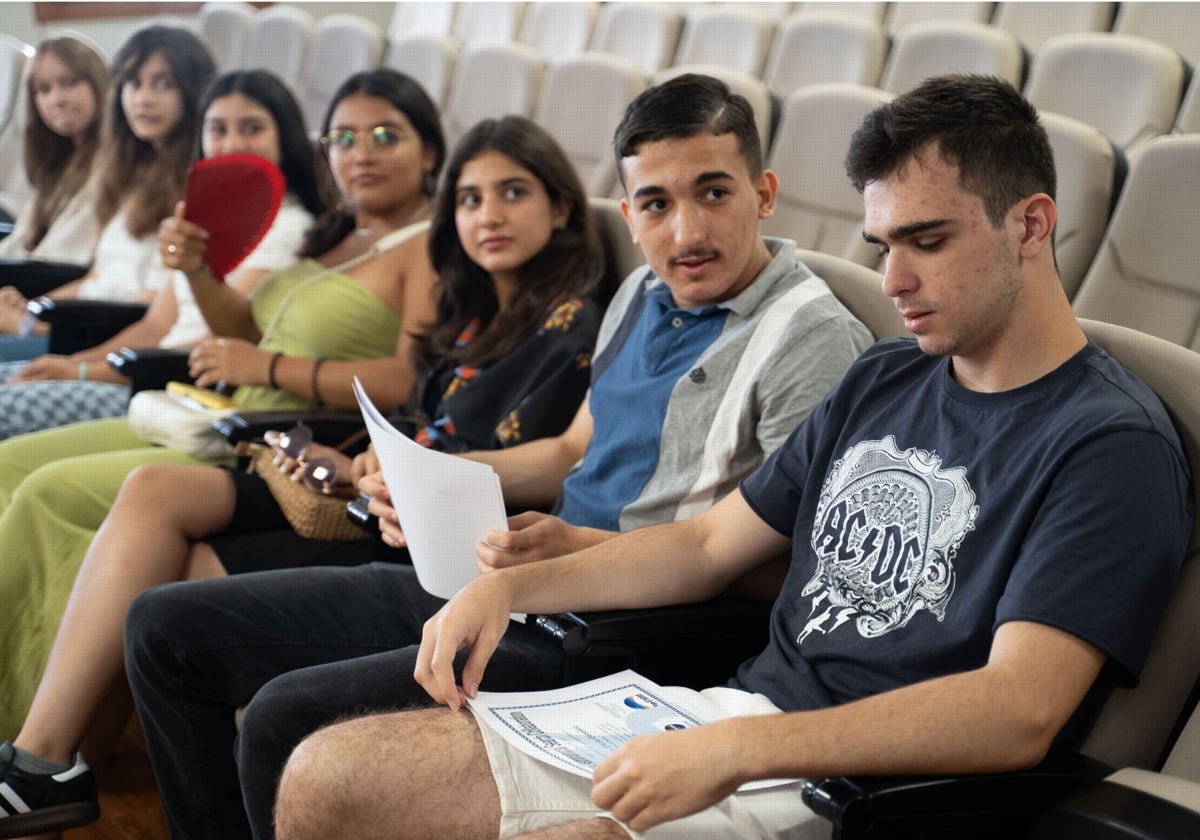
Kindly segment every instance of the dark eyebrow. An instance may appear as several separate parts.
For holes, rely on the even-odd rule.
[[[664,194],[666,192],[663,187],[654,185],[641,187],[634,191],[633,198],[636,200],[647,196]]]
[[[696,177],[693,182],[694,186],[702,186],[707,183],[718,180],[733,180],[734,176],[725,171],[717,170],[718,171],[703,172]],[[650,195],[658,195],[666,192],[665,188],[655,185],[650,185],[636,189],[632,197],[634,200]]]
[[[497,182],[497,186],[503,189],[509,186],[527,184],[532,182],[531,178],[526,176],[515,176],[503,179]],[[457,186],[455,192],[458,193],[469,191],[476,191],[480,189],[477,185],[468,183]]]
[[[951,219],[934,219],[896,227],[889,230],[887,236],[890,241],[900,241],[950,223]],[[884,244],[882,240],[864,230],[862,236],[867,243],[874,244]]]

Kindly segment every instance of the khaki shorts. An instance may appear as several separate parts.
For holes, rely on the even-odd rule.
[[[590,800],[592,781],[537,760],[514,748],[489,726],[479,726],[498,790],[501,806],[500,838],[508,838],[564,823],[601,817],[617,821]],[[799,782],[736,794],[697,814],[639,833],[622,826],[634,840],[825,840],[831,836],[831,824],[813,814],[801,801]],[[725,688],[705,690],[706,695],[718,694],[734,701],[732,707],[742,714],[778,711],[765,698]]]

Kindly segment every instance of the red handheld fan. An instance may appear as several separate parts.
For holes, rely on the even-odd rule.
[[[185,218],[205,229],[210,234],[205,253],[205,260],[217,278],[223,278],[247,257],[261,241],[272,225],[286,191],[285,178],[275,165],[260,157],[244,154],[232,154],[198,161],[189,168],[185,190]]]

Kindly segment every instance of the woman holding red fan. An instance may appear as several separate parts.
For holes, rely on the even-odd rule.
[[[581,183],[562,150],[544,130],[521,116],[486,121],[465,134],[449,160],[436,202],[429,237],[431,256],[439,271],[438,320],[416,339],[414,364],[421,373],[399,428],[428,446],[451,451],[498,448],[561,432],[570,422],[587,389],[601,311],[588,295],[602,277],[603,260]],[[218,576],[313,562],[363,562],[361,547],[336,542],[306,547],[280,530],[288,526],[259,478],[211,468],[150,465],[131,476],[85,561],[38,694],[14,748],[0,745],[0,763],[7,751],[70,765],[109,688],[122,677],[122,626],[127,605],[141,589],[165,581]],[[375,466],[369,453],[354,461],[322,447],[322,454],[339,459],[340,487],[350,488],[356,475]],[[267,531],[270,541],[235,545],[247,531]],[[348,151],[360,136],[334,136]],[[199,540],[225,532],[220,541],[209,545]],[[157,523],[152,533],[146,535],[145,521]]]
[[[193,350],[190,365],[201,386],[223,381],[237,386],[231,400],[243,408],[307,408],[319,404],[348,408],[356,406],[350,383],[356,375],[380,406],[394,407],[403,401],[414,383],[409,355],[413,335],[434,318],[433,273],[426,246],[430,194],[445,154],[436,108],[416,82],[392,70],[380,69],[352,77],[338,90],[325,121],[325,135],[335,130],[369,141],[331,152],[327,161],[346,204],[322,215],[307,234],[299,262],[264,279],[250,300],[211,276],[202,261],[205,236],[202,229],[173,216],[161,226],[159,248],[166,266],[185,273],[200,310],[219,339],[205,339]],[[13,736],[23,720],[80,563],[129,472],[139,465],[159,462],[175,464],[232,463],[232,459],[203,460],[179,449],[147,443],[137,436],[126,417],[85,422],[21,435],[0,444],[0,650],[0,738]],[[208,500],[200,496],[191,503],[202,509]],[[146,521],[136,531],[147,534]]]
[[[200,102],[198,154],[205,160],[236,154],[257,156],[280,168],[287,192],[270,228],[256,246],[224,280],[229,287],[248,299],[261,280],[270,272],[292,265],[314,218],[322,212],[326,202],[298,104],[285,85],[267,70],[226,73],[211,85]],[[169,283],[156,293],[145,316],[104,343],[68,356],[46,355],[27,363],[0,363],[0,381],[8,380],[0,390],[0,439],[70,423],[124,415],[129,401],[127,382],[106,363],[106,355],[123,347],[192,347],[208,334],[208,327],[193,297],[186,275],[174,271]]]
[[[96,220],[102,229],[95,250],[95,260],[87,274],[50,292],[50,297],[127,301],[148,301],[169,282],[170,273],[158,262],[154,233],[182,192],[184,178],[191,156],[201,94],[216,73],[210,53],[195,35],[182,28],[155,25],[138,30],[124,43],[113,60],[114,84],[106,106],[108,111],[101,145],[93,170]],[[0,341],[0,360],[28,359],[46,351],[47,339],[39,335],[24,335],[25,299],[14,289],[6,289],[0,309]]]

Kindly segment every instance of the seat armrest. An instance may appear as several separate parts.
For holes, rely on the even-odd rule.
[[[767,640],[771,602],[725,596],[704,603],[634,610],[621,610],[527,616],[526,622],[561,645],[563,653],[563,680],[567,684],[629,667],[662,684],[701,688],[725,683],[743,661],[763,650]]]
[[[1171,840],[1200,837],[1200,799],[1190,806],[1109,780],[1084,786],[1047,810],[1036,819],[1027,840]]]
[[[1022,837],[1033,819],[1042,811],[1112,772],[1107,765],[1077,754],[1023,772],[945,776],[882,777],[840,777],[806,781],[802,786],[801,797],[810,810],[834,824],[834,836],[843,840],[857,840],[861,838],[923,836],[925,831],[952,829],[970,837]]]
[[[0,258],[0,286],[15,286],[25,298],[31,299],[44,295],[56,288],[85,275],[91,266],[85,265],[13,258]]]
[[[348,519],[353,523],[363,529],[365,533],[374,535],[379,532],[378,518],[369,513],[368,509],[369,499],[361,496],[347,503],[346,510]]]
[[[287,430],[301,420],[313,430],[314,440],[327,445],[337,445],[363,430],[365,425],[360,414],[355,412],[329,410],[297,411],[253,411],[247,410],[226,415],[216,420],[212,426],[233,445],[246,441],[260,441],[267,430]]]
[[[665,641],[679,641],[737,639],[765,640],[771,602],[729,596],[698,604],[675,605],[645,609],[600,611],[533,616],[528,619],[546,633],[562,641],[565,652],[571,655],[608,654],[611,647],[624,649],[632,645]]]
[[[148,307],[143,303],[131,303],[69,299],[57,300],[46,297],[39,297],[28,302],[27,312],[50,326],[49,353],[67,355],[99,345],[143,317]]]
[[[151,347],[135,348],[124,347],[117,351],[107,354],[107,362],[113,370],[130,380],[131,393],[152,389],[161,390],[171,381],[193,382],[188,367],[189,351],[184,349]]]

